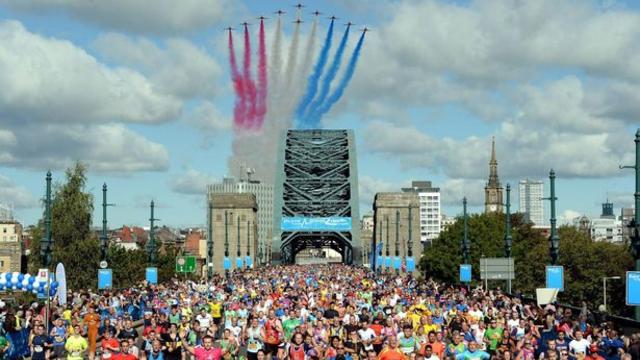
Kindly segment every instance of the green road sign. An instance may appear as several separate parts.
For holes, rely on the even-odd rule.
[[[176,259],[176,270],[174,270],[178,273],[192,273],[196,271],[196,257],[194,256],[178,256]]]

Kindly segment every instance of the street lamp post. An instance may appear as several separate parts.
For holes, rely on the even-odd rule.
[[[506,184],[506,203],[505,226],[505,233],[504,240],[505,252],[505,256],[508,260],[511,256],[512,240],[511,233],[510,210],[510,193],[511,191],[510,184]],[[507,292],[511,294],[511,274],[507,278]],[[508,270],[511,272],[511,269]]]
[[[413,256],[412,249],[413,244],[412,235],[412,209],[411,205],[409,205],[408,210],[408,231],[407,250],[407,254],[408,258]]]
[[[102,189],[103,193],[103,201],[102,205],[103,211],[102,230],[100,238],[101,254],[101,266],[107,263],[108,238],[107,233],[107,206],[114,206],[114,204],[107,204],[107,186],[105,182]]]
[[[389,215],[385,216],[386,224],[386,254],[385,263],[390,257],[390,249],[389,228],[389,220],[388,216]],[[387,271],[389,270],[388,268]]]
[[[155,231],[155,227],[154,222],[161,220],[154,217],[154,201],[152,200],[150,204],[150,228],[149,235],[148,258],[151,265],[155,265],[156,259],[156,254]]]
[[[605,313],[607,310],[607,280],[618,280],[622,278],[619,276],[613,276],[611,277],[603,277],[603,306]]]
[[[52,220],[51,207],[52,202],[51,199],[51,186],[52,176],[49,170],[46,175],[46,185],[45,208],[45,217],[44,221],[45,225],[45,236],[41,243],[41,255],[42,263],[45,268],[49,269],[52,261],[52,254],[53,242],[51,232],[51,224]],[[45,314],[46,331],[49,332],[50,316],[50,276],[47,276],[46,299],[46,304],[47,308]]]
[[[555,172],[552,168],[549,173],[550,185],[550,197],[546,198],[543,198],[543,200],[550,200],[550,207],[551,219],[550,217],[551,232],[549,240],[550,240],[550,250],[551,264],[556,265],[558,260],[559,238],[557,233],[556,222],[556,202],[558,198],[555,195]]]
[[[251,249],[250,242],[250,222],[248,219],[247,224],[247,243],[246,256],[249,257],[250,257],[250,247]]]
[[[636,157],[634,166],[620,166],[621,169],[635,169],[635,187],[634,198],[635,202],[634,213],[634,218],[630,225],[632,232],[632,251],[635,262],[635,270],[640,272],[640,127],[635,134],[635,153]],[[635,320],[640,322],[640,306],[635,306]]]
[[[400,214],[398,209],[397,208],[396,212],[395,231],[396,229],[395,244],[395,254],[394,265],[397,258],[399,258],[400,252],[399,254],[400,247],[399,232],[399,228]],[[396,269],[396,274],[399,274],[400,268]]]
[[[213,204],[211,203],[211,199],[209,199],[208,204],[208,217],[209,225],[208,229],[207,246],[207,280],[211,281],[213,274],[213,262],[214,254],[213,231]]]
[[[468,225],[467,204],[467,200],[465,196],[463,199],[463,227],[464,225],[463,234],[463,242],[462,246],[463,250],[463,256],[464,264],[468,264],[469,262],[469,254],[470,246],[468,236]]]
[[[229,212],[225,211],[225,241],[224,245],[225,249],[225,259],[223,260],[227,261],[229,256],[229,242],[228,235],[229,237],[228,230],[228,213]],[[225,269],[225,274],[227,278],[229,274],[229,273],[228,269]]]
[[[237,218],[237,252],[236,254],[238,259],[242,260],[241,257],[241,247],[240,224],[240,215],[238,215]],[[236,261],[236,265],[240,264],[239,263],[237,259]]]

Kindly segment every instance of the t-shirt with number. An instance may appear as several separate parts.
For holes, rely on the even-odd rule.
[[[48,336],[44,335],[36,335],[32,340],[32,349],[31,358],[34,360],[44,360],[45,356],[46,344],[50,343]]]

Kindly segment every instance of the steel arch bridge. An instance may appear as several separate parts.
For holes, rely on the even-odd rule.
[[[330,248],[341,254],[343,263],[352,264],[360,260],[358,198],[358,191],[355,144],[353,132],[349,130],[288,130],[281,141],[275,188],[275,216],[274,223],[279,232],[274,238],[273,259],[275,263],[294,264],[296,255],[302,250],[310,248]],[[301,224],[321,224],[318,226],[294,227],[286,225],[292,220],[297,220]],[[341,221],[343,226],[339,227],[326,226]]]

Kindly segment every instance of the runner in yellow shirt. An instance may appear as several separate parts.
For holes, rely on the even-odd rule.
[[[65,347],[68,353],[67,360],[83,360],[83,354],[88,347],[88,341],[80,335],[81,331],[80,326],[76,325],[74,328],[74,333],[66,340]]]

